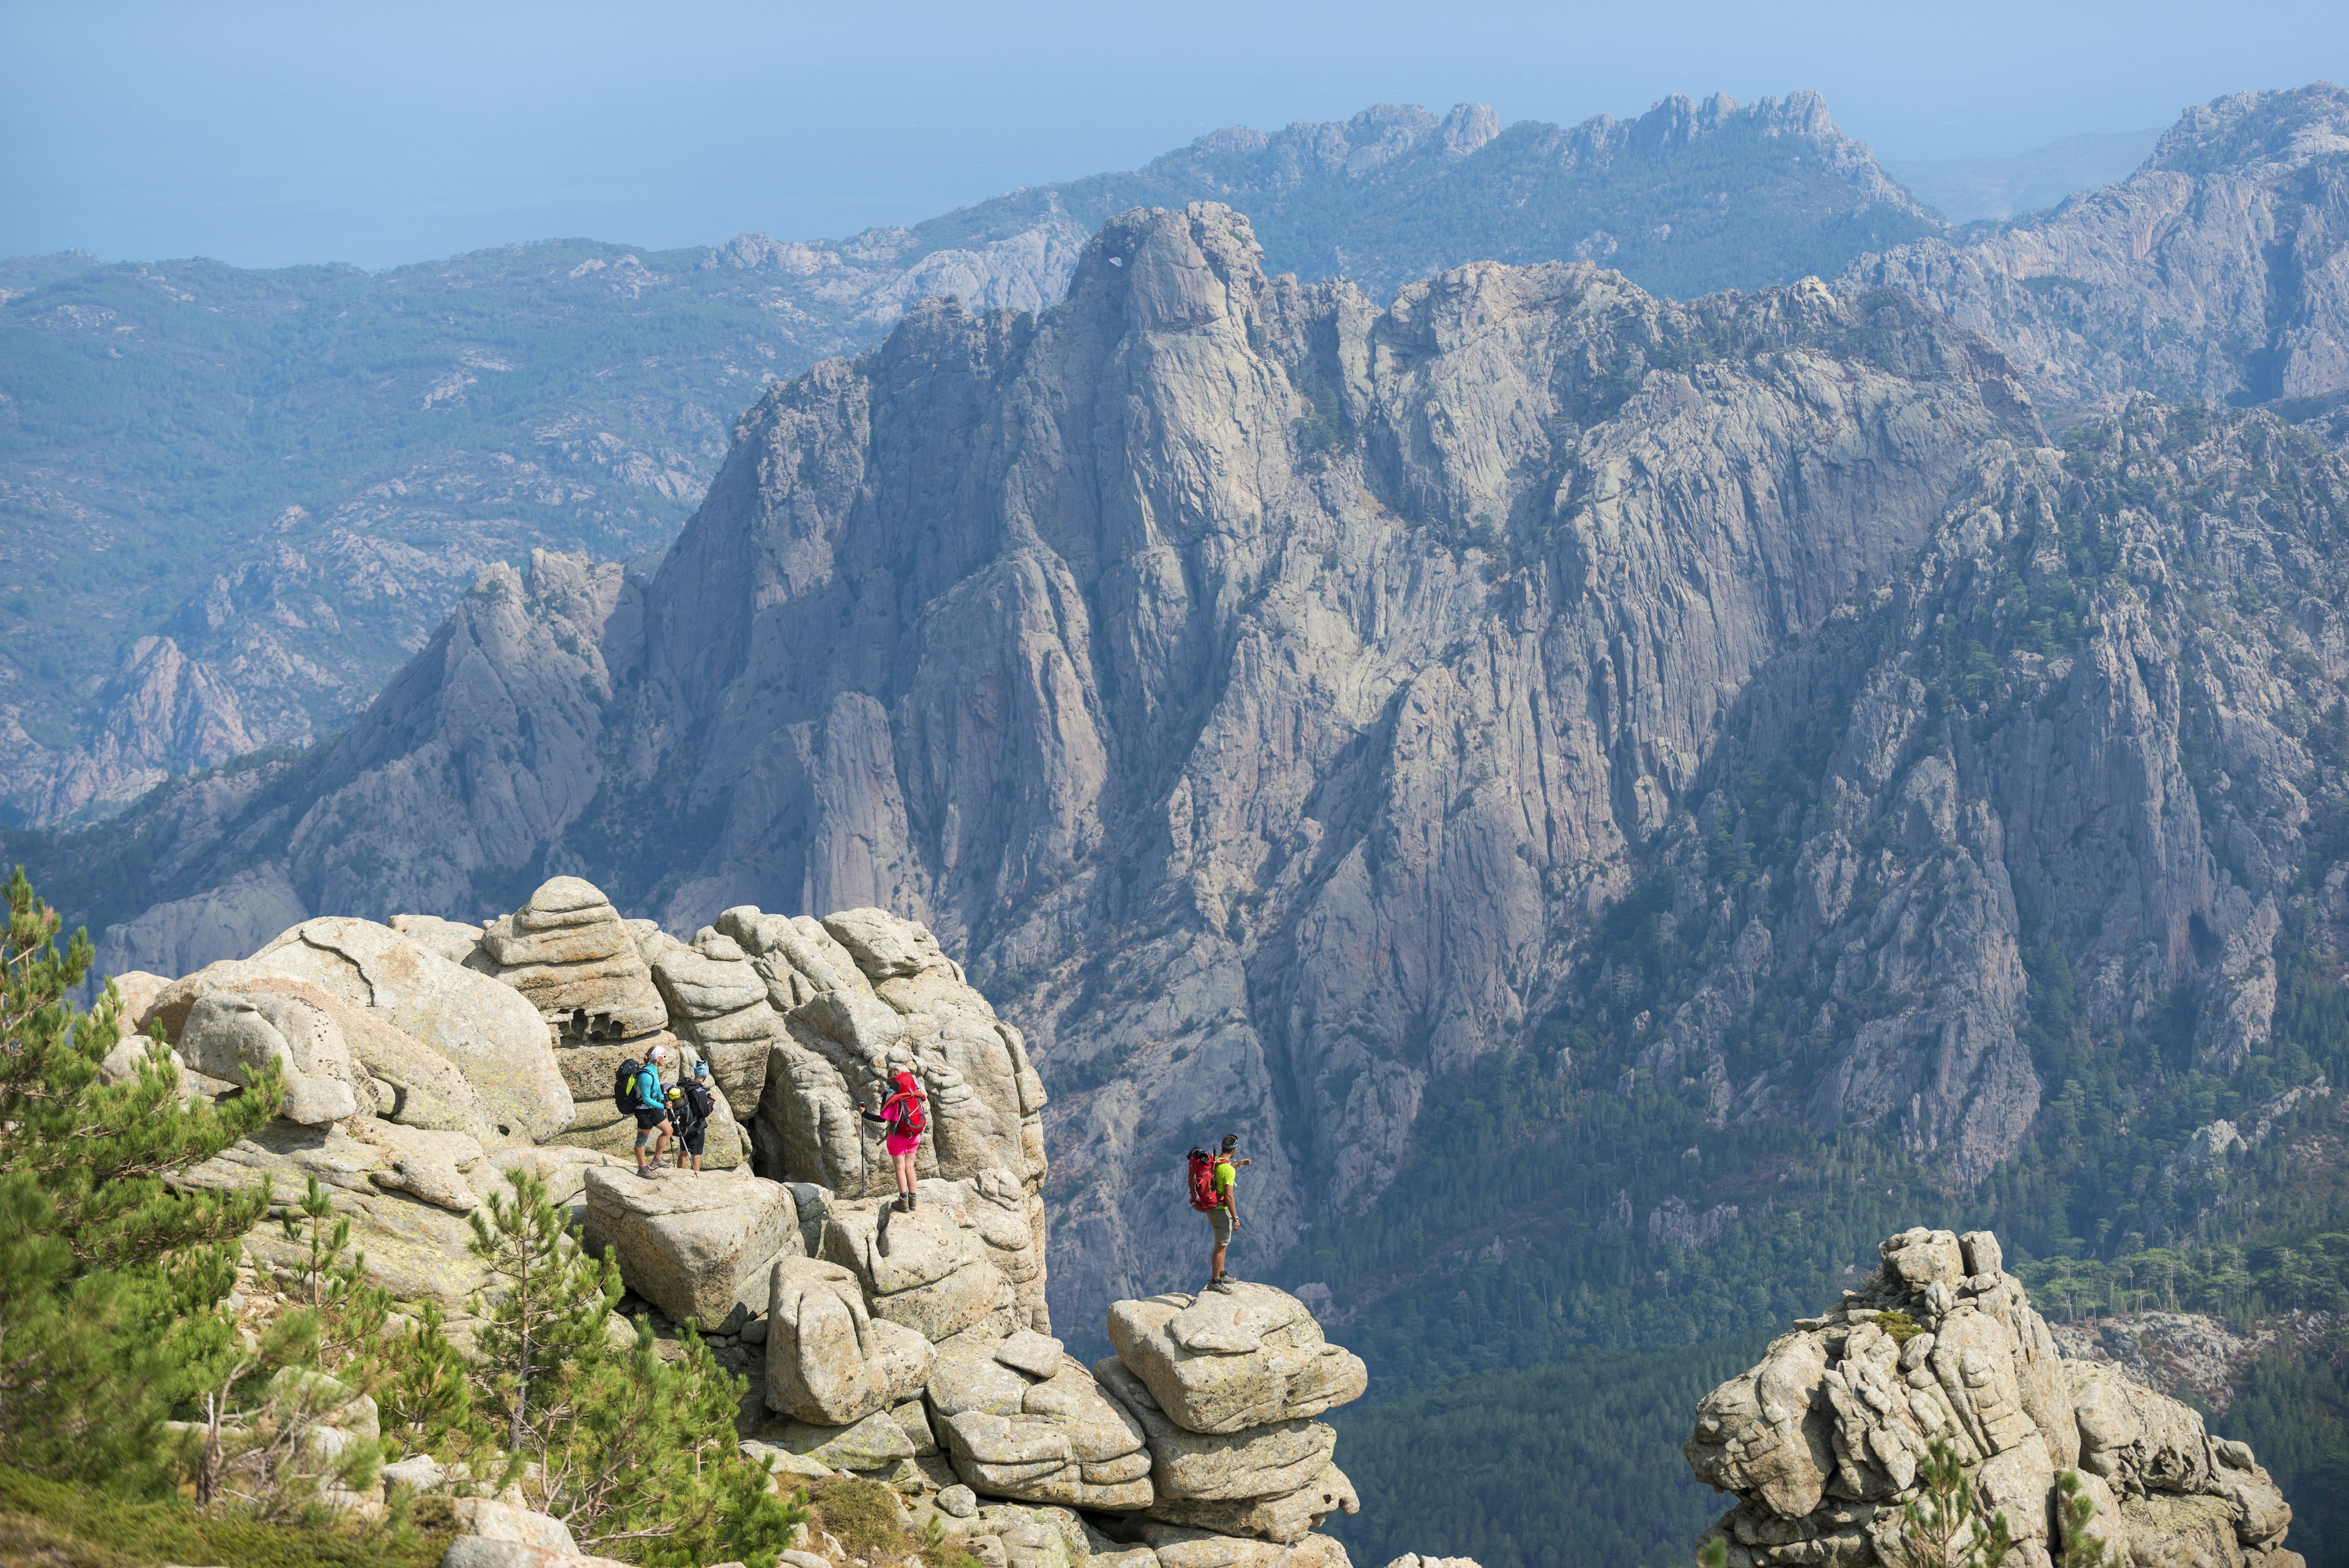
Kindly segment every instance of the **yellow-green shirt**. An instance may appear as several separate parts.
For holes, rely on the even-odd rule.
[[[1237,1178],[1236,1166],[1228,1158],[1218,1158],[1215,1165],[1213,1180],[1217,1193],[1228,1208]]]

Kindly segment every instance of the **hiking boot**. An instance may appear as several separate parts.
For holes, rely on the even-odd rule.
[[[657,1179],[657,1171],[651,1167],[641,1166],[636,1168],[639,1177],[647,1179]]]
[[[917,1211],[917,1194],[909,1191],[904,1198],[905,1210],[909,1214]]]
[[[1207,1289],[1220,1293],[1234,1294],[1233,1281],[1227,1277],[1211,1282]]]

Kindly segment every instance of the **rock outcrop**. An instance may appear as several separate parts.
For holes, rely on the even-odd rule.
[[[2283,1546],[2292,1511],[2246,1445],[2212,1438],[2193,1409],[2131,1381],[2109,1366],[2064,1359],[1990,1232],[1957,1234],[1918,1228],[1886,1240],[1878,1273],[1827,1311],[1773,1342],[1761,1363],[1704,1397],[1684,1452],[1698,1479],[1741,1500],[1713,1529],[1728,1542],[1732,1566],[1832,1563],[1856,1568],[1892,1561],[1904,1504],[1919,1493],[1919,1464],[1937,1442],[1950,1446],[1986,1506],[2001,1511],[2026,1564],[2046,1565],[2061,1555],[2058,1473],[2074,1470],[2098,1511],[2097,1534],[2132,1563],[2199,1563],[2240,1568],[2301,1568],[2302,1558]]]
[[[914,1525],[958,1538],[982,1563],[1091,1568],[1349,1568],[1343,1549],[1316,1528],[1361,1502],[1333,1458],[1336,1432],[1315,1417],[1364,1392],[1367,1374],[1293,1296],[1262,1284],[1115,1303],[1107,1318],[1116,1354],[1090,1370],[1052,1336],[1044,1293],[1042,1092],[1021,1044],[921,924],[869,909],[795,920],[738,907],[688,944],[623,922],[591,885],[565,877],[474,937],[460,923],[405,915],[395,929],[351,919],[307,921],[246,959],[134,987],[144,1021],[174,1043],[189,1093],[237,1094],[259,1068],[285,1073],[285,1098],[262,1131],[174,1179],[192,1189],[230,1190],[266,1178],[283,1206],[315,1177],[396,1300],[461,1305],[484,1283],[466,1218],[520,1170],[580,1211],[584,1245],[616,1260],[627,1292],[671,1325],[698,1329],[756,1390],[740,1417],[744,1449],[786,1478],[858,1474],[893,1486]],[[768,1060],[728,1069],[759,1100],[761,1170],[644,1173],[611,1155],[532,1141],[523,1113],[570,1109],[532,1088],[544,1068],[577,1083],[572,1063],[657,1038],[689,1051],[754,1045]],[[933,1116],[914,1204],[865,1197],[878,1168],[854,1113],[897,1069],[926,1082]],[[461,1498],[451,1568],[553,1568],[581,1560],[558,1523],[481,1498]],[[304,1243],[265,1222],[243,1244],[257,1270],[294,1266]],[[405,1485],[444,1487],[449,1472],[422,1455],[401,1467]],[[2114,1475],[2170,1474],[2176,1467],[2132,1455],[2113,1459]],[[342,1426],[373,1436],[371,1402]],[[381,1498],[352,1496],[336,1506],[379,1508]]]
[[[1020,1501],[1114,1511],[1145,1508],[1152,1500],[1151,1462],[1141,1427],[1118,1400],[1105,1395],[1081,1365],[1067,1355],[1059,1341],[1028,1329],[999,1342],[957,1345],[942,1351],[925,1388],[931,1419],[957,1475],[978,1493]]]
[[[1273,1287],[1239,1282],[1228,1291],[1115,1303],[1109,1311],[1108,1334],[1119,1353],[1095,1366],[1096,1386],[1122,1404],[1148,1459],[1151,1497],[1123,1531],[1156,1552],[1162,1563],[1184,1563],[1225,1552],[1232,1562],[1308,1560],[1343,1552],[1335,1542],[1312,1533],[1331,1512],[1357,1512],[1360,1500],[1332,1459],[1335,1430],[1309,1418],[1360,1397],[1367,1386],[1361,1358],[1328,1343],[1319,1324],[1298,1300]]]
[[[766,1334],[766,1403],[771,1409],[805,1424],[844,1428],[910,1398],[924,1387],[936,1356],[930,1342],[916,1330],[873,1316],[853,1273],[838,1265],[806,1258],[785,1258],[772,1265]]]
[[[765,1404],[774,1414],[748,1444],[796,1474],[810,1463],[891,1483],[911,1508],[988,1563],[1033,1558],[1113,1568],[1345,1568],[1343,1548],[1314,1531],[1330,1513],[1360,1507],[1352,1485],[1332,1461],[1335,1430],[1309,1417],[1363,1392],[1361,1361],[1329,1343],[1296,1300],[1267,1286],[1116,1304],[1110,1332],[1148,1372],[1112,1355],[1089,1371],[1046,1332],[1008,1325],[999,1313],[970,1324],[922,1312],[881,1315],[910,1293],[885,1270],[907,1254],[916,1276],[952,1280],[968,1262],[937,1272],[941,1235],[956,1228],[950,1213],[933,1227],[927,1187],[916,1211],[889,1215],[884,1250],[882,1217],[867,1206],[835,1205],[822,1220],[825,1260],[787,1256],[774,1265],[765,1337]]]
[[[2342,284],[2349,251],[2340,153],[2349,147],[2349,89],[2322,82],[2294,90],[2238,93],[2188,110],[2130,179],[1971,239],[1931,237],[1852,263],[1844,282],[1857,288],[1894,287],[1913,293],[2004,348],[2044,405],[2069,411],[2118,408],[2133,392],[2216,403],[2333,399],[2349,388],[2349,292]]]
[[[779,1268],[797,1262],[858,1303],[846,1341],[819,1306],[806,1349],[788,1332],[770,1343],[769,1357],[796,1369],[773,1386],[819,1390],[776,1407],[836,1425],[912,1396],[928,1375],[930,1340],[1047,1329],[1040,1084],[1019,1042],[919,924],[869,909],[815,921],[727,911],[753,950],[710,929],[689,946],[620,916],[592,884],[568,876],[549,880],[518,911],[479,929],[439,917],[399,915],[390,927],[347,918],[305,921],[244,959],[223,960],[181,979],[140,975],[123,992],[132,1024],[162,1031],[191,1093],[235,1094],[257,1069],[274,1064],[287,1084],[277,1121],[182,1179],[218,1189],[268,1176],[284,1203],[318,1175],[374,1266],[398,1294],[459,1304],[478,1282],[463,1219],[519,1164],[565,1203],[583,1198],[587,1244],[615,1251],[626,1286],[673,1321],[726,1335],[767,1316]],[[669,1044],[669,1083],[707,1058],[719,1085],[700,1175],[673,1170],[649,1183],[627,1173],[636,1126],[613,1102],[615,1069]],[[922,1076],[931,1096],[921,1211],[901,1218],[894,1247],[875,1244],[889,1166],[855,1107],[878,1103],[883,1073],[905,1067]],[[754,1175],[737,1102],[771,1128]],[[246,1243],[264,1262],[284,1251],[267,1226]],[[137,1071],[129,1047],[109,1059],[114,1078]]]
[[[454,1064],[488,1106],[497,1136],[541,1142],[572,1125],[572,1096],[560,1073],[545,1027],[533,1009],[513,990],[448,960],[383,925],[351,918],[326,918],[305,922],[264,948],[249,961],[257,968],[311,981],[355,1006],[366,1008]]]
[[[784,1257],[800,1254],[803,1241],[791,1188],[748,1174],[707,1172],[700,1179],[645,1181],[622,1167],[590,1167],[585,1178],[586,1215],[582,1239],[589,1252],[614,1251],[628,1288],[678,1324],[692,1324],[705,1333],[735,1332],[746,1321],[768,1311],[773,1271]]]

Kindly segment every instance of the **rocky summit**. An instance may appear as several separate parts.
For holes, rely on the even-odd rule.
[[[115,981],[130,1013],[171,1042],[182,1094],[228,1099],[273,1063],[287,1086],[263,1131],[174,1179],[183,1189],[221,1191],[268,1178],[281,1210],[316,1177],[378,1279],[406,1306],[439,1303],[461,1329],[483,1283],[463,1219],[518,1167],[571,1205],[589,1251],[613,1255],[636,1307],[667,1330],[690,1324],[751,1386],[739,1422],[743,1449],[790,1480],[862,1476],[894,1489],[907,1530],[949,1538],[994,1568],[1348,1568],[1345,1549],[1316,1528],[1361,1505],[1321,1415],[1363,1395],[1367,1372],[1292,1295],[1263,1284],[1114,1303],[1106,1322],[1116,1353],[1088,1368],[1054,1339],[1045,1293],[1043,1094],[1020,1042],[920,924],[864,908],[814,919],[733,908],[688,944],[617,917],[596,887],[561,876],[481,928],[431,916],[305,921],[247,960],[219,961],[181,979],[132,972]],[[707,1170],[640,1177],[626,1155],[634,1124],[610,1116],[615,1068],[667,1045],[669,1078],[709,1061],[721,1107]],[[549,1568],[585,1561],[561,1521],[480,1492],[459,1469],[419,1453],[386,1470],[388,1483],[453,1496],[460,1531],[446,1568]],[[895,1212],[891,1167],[858,1110],[898,1071],[915,1073],[932,1106],[914,1209]],[[300,1243],[271,1220],[243,1241],[246,1284],[299,1266]],[[325,1417],[334,1431],[372,1438],[372,1400]],[[333,1494],[335,1507],[378,1511],[378,1497]],[[131,1044],[107,1071],[135,1075]]]
[[[1772,1342],[1761,1363],[1704,1397],[1684,1453],[1698,1480],[1739,1500],[1707,1534],[1725,1540],[1730,1565],[1827,1564],[1848,1568],[1899,1562],[1907,1508],[1920,1493],[1920,1463],[1945,1443],[1971,1479],[1980,1505],[1998,1511],[2019,1547],[2013,1560],[2035,1568],[2070,1559],[2058,1475],[2073,1479],[2095,1509],[2085,1534],[2123,1563],[2302,1568],[2302,1557],[2284,1546],[2292,1511],[2247,1444],[2211,1437],[2197,1411],[2106,1364],[2065,1358],[2018,1280],[2005,1271],[1996,1236],[1917,1228],[1886,1239],[1878,1272],[1829,1308]]]

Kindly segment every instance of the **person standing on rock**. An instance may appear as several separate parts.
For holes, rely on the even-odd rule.
[[[656,1179],[657,1166],[675,1129],[668,1115],[660,1068],[667,1054],[665,1045],[654,1044],[636,1077],[635,1150],[638,1175],[648,1179]]]
[[[890,1211],[915,1212],[916,1206],[916,1157],[922,1137],[926,1128],[926,1096],[912,1071],[899,1071],[893,1075],[895,1092],[885,1100],[879,1114],[858,1107],[864,1119],[885,1127],[885,1146],[895,1166],[897,1194],[890,1209],[883,1210],[884,1231]]]
[[[1237,1168],[1250,1165],[1249,1159],[1235,1158],[1239,1137],[1236,1134],[1226,1134],[1217,1153],[1210,1158],[1206,1179],[1207,1192],[1195,1199],[1195,1208],[1203,1199],[1210,1204],[1206,1210],[1214,1237],[1208,1289],[1230,1294],[1233,1280],[1227,1270],[1226,1252],[1233,1233],[1239,1226],[1236,1195]]]
[[[716,1106],[711,1090],[709,1062],[697,1059],[688,1076],[671,1093],[677,1099],[676,1112],[673,1118],[678,1136],[678,1168],[683,1170],[689,1157],[695,1175],[700,1174],[709,1125]]]

